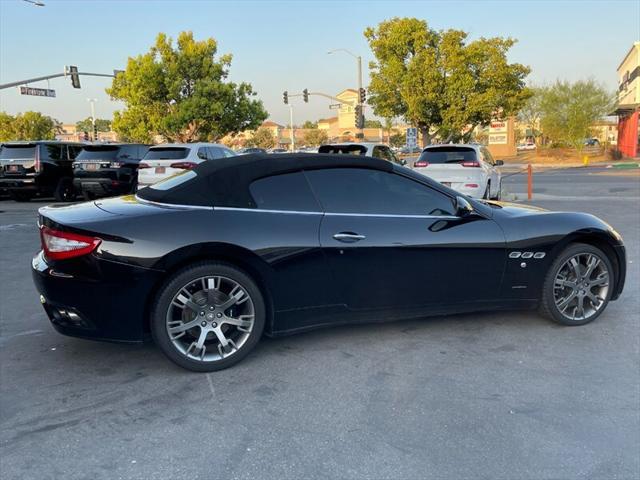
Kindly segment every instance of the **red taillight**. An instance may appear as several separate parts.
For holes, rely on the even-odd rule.
[[[428,161],[420,160],[414,163],[414,167],[426,167],[430,164],[429,163]]]
[[[61,260],[80,256],[88,254],[95,250],[101,242],[99,238],[76,234],[57,230],[47,227],[40,228],[41,243],[46,257],[53,260]]]
[[[470,183],[463,185],[468,188],[478,188],[478,184],[473,183]]]
[[[475,167],[479,168],[480,167],[480,163],[476,162],[463,162],[460,164],[464,167]]]
[[[176,163],[169,164],[171,168],[184,169],[185,169],[189,170],[194,168],[199,164],[192,162],[176,162]]]
[[[142,162],[140,164],[139,162],[138,168],[141,169],[151,168],[149,164]]]
[[[39,173],[41,169],[41,164],[40,159],[39,148],[36,147],[35,152],[35,156],[34,171],[37,173]]]

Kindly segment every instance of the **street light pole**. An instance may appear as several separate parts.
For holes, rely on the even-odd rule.
[[[357,103],[360,107],[360,111],[363,112],[363,105],[361,99],[360,93],[362,88],[363,81],[362,80],[362,57],[348,50],[343,48],[331,50],[326,53],[331,54],[340,51],[348,54],[353,57],[357,60],[357,73],[358,77],[357,81],[358,85],[358,90]],[[363,128],[358,128],[357,131],[358,131],[357,135],[360,139],[364,137]]]
[[[91,112],[92,128],[92,132],[93,142],[97,141],[96,123],[95,110],[95,103],[98,99],[90,98],[86,100],[90,102]]]
[[[293,119],[293,106],[289,104],[290,114],[290,131],[291,147],[291,151],[292,153],[295,149],[295,137]]]

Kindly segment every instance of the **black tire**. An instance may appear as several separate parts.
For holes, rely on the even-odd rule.
[[[63,202],[73,202],[76,198],[76,191],[72,179],[68,178],[63,178],[59,180],[54,192],[54,197],[56,201]]]
[[[11,199],[17,202],[26,202],[30,201],[33,197],[33,194],[27,192],[11,191],[9,194]]]
[[[499,182],[499,187],[496,196],[490,198],[493,200],[495,200],[497,201],[501,200],[501,182]]]
[[[258,342],[264,329],[266,312],[263,295],[255,282],[247,273],[233,265],[221,262],[209,261],[195,263],[177,272],[167,279],[157,296],[152,305],[150,326],[153,339],[164,355],[176,364],[186,369],[197,372],[210,372],[225,369],[237,363],[247,356]],[[243,344],[232,354],[227,357],[213,361],[205,361],[193,360],[178,350],[172,341],[167,328],[167,313],[174,297],[184,286],[201,278],[215,276],[225,277],[236,282],[246,291],[253,303],[254,311],[254,321],[251,331]]]
[[[485,199],[490,199],[490,188],[491,184],[489,180],[487,183],[486,189],[482,198]]]
[[[86,191],[82,191],[82,195],[85,201],[90,201],[95,199],[96,197],[96,195],[92,192]]]
[[[552,320],[557,323],[567,326],[577,326],[586,324],[591,322],[598,318],[606,308],[610,299],[614,286],[615,274],[611,262],[605,253],[598,248],[588,244],[580,243],[572,243],[563,250],[552,263],[548,271],[544,282],[541,303],[539,309],[540,314]],[[609,275],[607,294],[598,310],[588,318],[575,320],[567,318],[560,310],[556,304],[554,297],[554,285],[556,277],[559,271],[567,261],[577,254],[589,254],[597,256],[605,265]]]

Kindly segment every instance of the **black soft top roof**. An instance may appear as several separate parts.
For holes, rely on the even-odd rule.
[[[299,153],[301,154],[251,154],[206,161],[191,170],[197,174],[190,179],[166,190],[156,189],[149,187],[140,190],[137,195],[144,200],[173,204],[208,206],[221,206],[243,208],[254,208],[255,204],[249,190],[250,184],[257,179],[274,175],[299,171],[332,168],[365,168],[391,172],[394,167],[389,161],[357,155]]]

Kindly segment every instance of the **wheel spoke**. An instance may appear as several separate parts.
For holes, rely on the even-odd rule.
[[[585,314],[584,305],[584,297],[579,295],[577,303],[577,308],[576,306],[579,316],[582,318],[584,318]]]
[[[602,286],[608,286],[608,284],[609,276],[607,272],[604,272],[595,279],[589,282],[589,287]]]
[[[570,265],[572,268],[576,278],[576,282],[581,277],[580,266],[577,258],[573,257],[570,261]]]
[[[248,295],[237,285],[230,293],[230,298],[225,302],[219,306],[219,310],[226,310],[232,306],[241,304],[245,302],[249,299]]]
[[[578,288],[576,282],[574,282],[564,279],[556,278],[555,282],[555,286],[558,288],[568,287],[569,288],[574,289]]]
[[[220,279],[216,277],[209,277],[203,280],[203,286],[207,293],[207,305],[215,305],[215,292],[219,289],[220,283]]]
[[[186,289],[182,289],[180,293],[173,302],[173,305],[183,309],[188,308],[196,313],[201,310],[201,307],[192,300],[192,296]]]
[[[168,323],[169,331],[170,334],[178,333],[182,333],[199,325],[201,321],[197,318],[193,320],[185,323],[179,320]],[[178,337],[173,337],[176,338]]]
[[[240,315],[238,318],[228,317],[223,318],[220,322],[222,324],[228,324],[236,326],[240,330],[245,331],[252,326],[254,317],[254,315]]]
[[[560,301],[556,303],[558,308],[562,313],[566,309],[570,302],[576,298],[577,294],[577,293],[574,289],[568,296],[563,299],[560,299]]]
[[[230,341],[224,334],[219,326],[215,328],[214,327],[213,331],[217,338],[221,347],[226,348]]]
[[[601,260],[595,256],[593,255],[589,255],[587,262],[587,268],[584,277],[588,280],[595,268],[598,267],[601,262]]]

